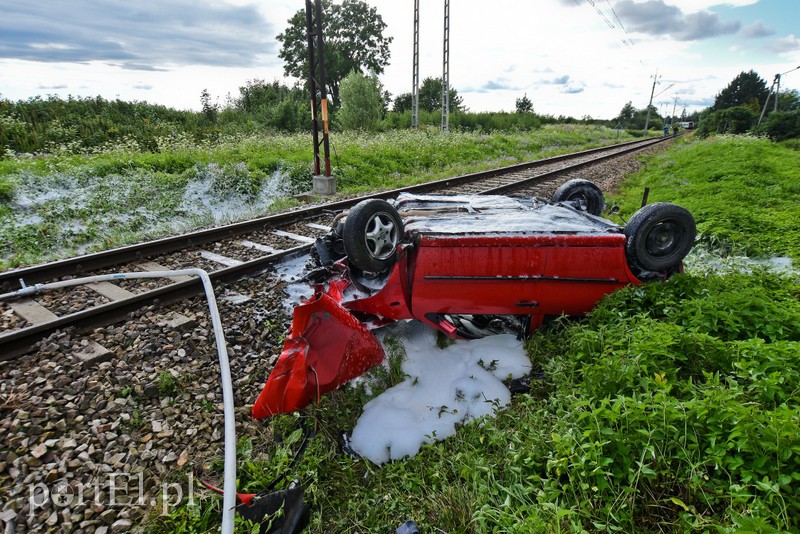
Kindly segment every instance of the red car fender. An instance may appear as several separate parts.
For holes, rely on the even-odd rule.
[[[252,409],[252,417],[259,419],[281,413],[289,413],[303,408],[321,396],[360,375],[383,360],[384,352],[379,342],[362,323],[340,305],[340,301],[320,291],[307,302],[295,307],[290,337],[285,340],[283,350]],[[338,291],[338,286],[333,286],[334,293]]]
[[[381,324],[387,324],[391,322],[413,318],[412,312],[410,308],[411,291],[409,273],[413,271],[412,264],[415,258],[414,254],[408,253],[414,249],[408,245],[401,245],[398,249],[397,260],[383,286],[373,294],[365,298],[345,302],[341,305],[350,310],[366,313],[387,321],[380,321]]]

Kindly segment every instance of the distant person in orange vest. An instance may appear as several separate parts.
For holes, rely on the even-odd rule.
[[[678,126],[677,124],[673,124],[672,131],[673,129],[673,137],[676,137],[678,133]]]

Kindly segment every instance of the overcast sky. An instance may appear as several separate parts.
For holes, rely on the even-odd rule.
[[[527,93],[537,113],[612,119],[629,99],[639,109],[647,105],[656,71],[659,77],[653,102],[664,113],[699,110],[713,103],[714,96],[740,72],[754,69],[771,85],[774,75],[800,67],[800,5],[796,0],[450,0],[450,81],[471,111],[514,111],[516,99]],[[284,77],[275,37],[285,29],[290,15],[306,6],[301,0],[137,0],[45,0],[37,2],[0,0],[0,96],[14,101],[38,95],[91,96],[146,101],[183,109],[198,109],[203,88],[223,105],[227,94],[238,96],[240,86],[253,79],[296,81]],[[367,0],[383,17],[393,38],[390,63],[380,79],[393,95],[411,91],[413,0]],[[443,0],[421,0],[421,78],[442,75]],[[799,69],[783,76],[781,89],[800,89]]]

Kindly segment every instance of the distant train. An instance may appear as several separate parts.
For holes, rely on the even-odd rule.
[[[695,127],[695,123],[690,121],[691,122],[680,122],[679,124],[681,128],[688,130],[694,129]]]

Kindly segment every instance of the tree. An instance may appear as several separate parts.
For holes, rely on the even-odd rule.
[[[419,90],[419,105],[420,109],[430,112],[441,109],[442,101],[442,93],[443,83],[441,78],[434,78],[428,77],[423,80]],[[448,92],[449,94],[449,107],[450,111],[455,111],[462,110],[463,99],[458,95],[456,90],[451,87]]]
[[[383,35],[386,25],[376,9],[361,0],[343,0],[341,4],[334,4],[329,0],[322,0],[323,18],[322,23],[324,39],[326,71],[326,81],[335,105],[339,104],[339,91],[341,81],[352,71],[380,74],[389,61],[389,48],[392,38]],[[284,71],[286,75],[307,80],[309,72],[306,27],[306,14],[304,9],[299,11],[289,19],[289,27],[276,37],[282,44],[279,55],[285,62]]]
[[[239,87],[240,96],[234,100],[235,107],[240,110],[251,113],[256,113],[265,109],[274,107],[286,100],[292,100],[297,102],[301,102],[305,105],[309,100],[308,94],[301,87],[297,86],[291,88],[276,80],[270,83],[260,79],[248,80],[245,85]]]
[[[791,111],[796,111],[800,110],[800,92],[794,89],[786,91],[783,91],[779,94],[778,111],[782,111],[786,112]]]
[[[245,85],[239,87],[239,97],[232,99],[233,109],[241,114],[236,120],[247,122],[252,120],[261,127],[272,128],[288,131],[297,131],[311,128],[311,117],[308,92],[298,84],[291,88],[276,80],[270,83],[260,79],[248,80]],[[228,111],[227,118],[233,119],[235,115]]]
[[[620,112],[616,120],[616,121],[624,126],[629,126],[631,122],[634,118],[636,114],[636,109],[632,106],[632,101],[628,101],[623,107]]]
[[[206,88],[201,91],[201,97],[202,111],[203,115],[208,121],[212,123],[216,122],[217,117],[219,109],[218,103],[212,104],[210,94]]]
[[[642,109],[638,109],[633,106],[630,100],[623,107],[618,116],[614,119],[617,123],[628,129],[643,129],[647,119],[647,108]],[[649,127],[659,127],[663,120],[659,114],[656,106],[650,106],[650,120]]]
[[[412,107],[412,93],[403,93],[394,98],[393,104],[393,111],[398,113],[402,113],[406,111],[410,111]]]
[[[750,71],[741,73],[729,83],[727,87],[718,94],[712,107],[713,110],[721,110],[740,106],[744,106],[758,113],[769,92],[765,81],[759,77],[757,73],[752,70]]]
[[[382,116],[384,109],[384,104],[381,85],[375,75],[367,76],[353,70],[341,83],[341,107],[336,116],[338,122],[343,129],[371,131],[375,129]]]
[[[419,106],[420,110],[431,112],[441,110],[442,83],[442,79],[429,77],[424,79],[419,90]],[[400,113],[412,110],[412,93],[403,93],[394,98],[393,104],[393,111]],[[452,86],[449,90],[449,106],[451,111],[463,111],[463,99],[458,95],[456,90]]]
[[[516,99],[516,113],[533,113],[533,106],[531,100],[527,96],[527,94],[523,94],[525,95],[521,98]]]

